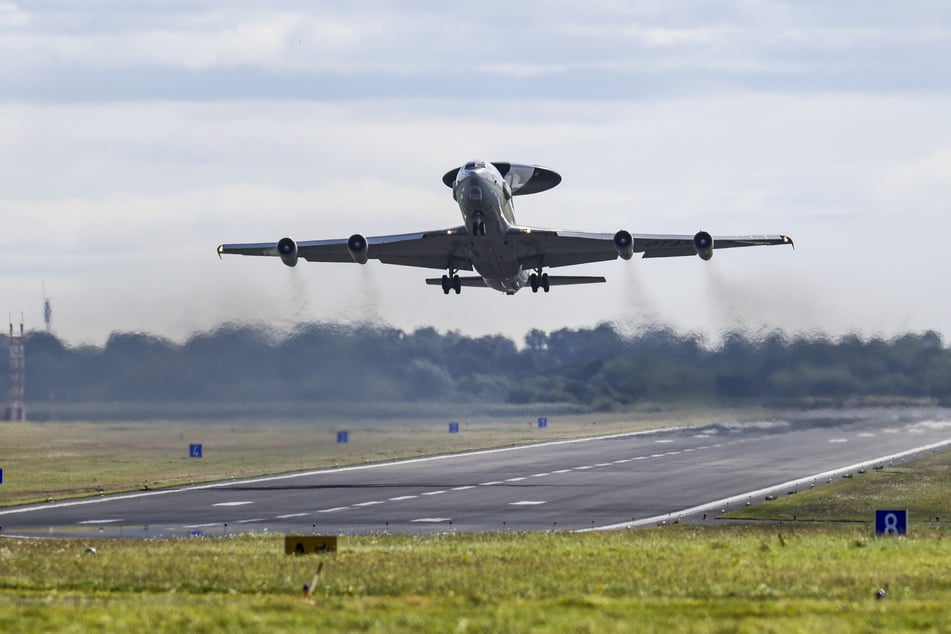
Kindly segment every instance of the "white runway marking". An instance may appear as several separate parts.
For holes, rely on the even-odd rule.
[[[552,472],[552,474],[562,474],[571,472],[571,469],[560,469],[562,470],[557,470]]]
[[[403,495],[405,496],[401,496],[390,498],[390,501],[402,501],[412,499],[414,499],[418,497],[417,495]]]
[[[863,438],[870,438],[875,437],[875,434],[870,432],[863,432],[858,434],[858,437]]]
[[[106,524],[119,522],[123,521],[120,519],[101,519],[97,520],[89,520],[77,522],[80,524],[91,525],[102,524]]]
[[[508,482],[515,482],[522,481],[528,478],[524,477],[515,477],[507,480],[505,481]]]
[[[549,476],[551,474],[546,472],[547,473],[540,473],[532,474],[530,477],[534,478],[545,477]]]
[[[330,513],[342,511],[349,509],[351,507],[333,507],[335,508],[331,508],[317,511],[319,513]]]
[[[242,520],[235,522],[238,524],[244,524],[257,522],[266,521],[262,518],[256,518],[252,519]]]
[[[735,504],[779,490],[793,488],[812,483],[818,480],[828,478],[831,483],[832,476],[854,471],[872,464],[879,464],[951,445],[951,440],[945,440],[893,454],[876,458],[860,463],[845,466],[821,473],[811,475],[776,485],[701,504],[661,515],[639,519],[633,521],[578,530],[577,532],[584,532],[614,530],[654,525],[663,522],[694,514],[722,508]]]
[[[205,527],[221,526],[221,523],[205,523],[201,524],[187,525],[184,527],[188,529],[207,528]]]
[[[509,505],[520,506],[526,506],[541,505],[546,503],[546,501],[525,500],[523,501],[513,502]]]
[[[631,459],[622,459],[614,461],[614,464],[623,464],[627,463],[631,461]]]
[[[288,514],[277,516],[276,515],[276,519],[288,519],[298,517],[302,517],[308,515],[308,513],[291,513],[293,514]]]
[[[480,483],[479,486],[493,486],[503,484],[503,482],[499,481],[488,481],[490,482]]]
[[[849,439],[841,438],[833,438],[828,440],[829,443],[847,443]]]
[[[580,467],[576,467],[575,470],[589,470],[593,468],[593,466],[578,466]]]
[[[612,465],[609,463],[599,463],[594,466],[599,467],[607,467]]]
[[[437,490],[439,491],[423,492],[422,495],[429,496],[437,495],[446,493],[448,491],[444,490]]]
[[[461,486],[452,488],[451,490],[454,491],[460,491],[472,489],[477,488],[473,485],[467,485],[465,486]]]
[[[345,472],[369,470],[392,467],[394,463],[388,462],[381,462],[364,465],[358,465],[328,469],[321,469],[287,474],[217,482],[151,491],[75,500],[63,502],[39,504],[0,510],[0,516],[27,513],[52,509],[111,502],[148,497],[172,495],[200,490],[224,489],[239,484],[245,485],[272,482],[328,474],[337,474]],[[625,432],[603,436],[593,436],[574,439],[544,442],[528,445],[488,449],[415,458],[399,461],[401,465],[453,460],[463,458],[512,452],[522,452],[542,448],[592,442],[599,442],[611,439],[637,437],[686,429],[683,426],[662,430],[649,430],[634,432]]]
[[[417,519],[411,520],[412,523],[442,523],[451,521],[451,518],[421,518]]]
[[[357,507],[367,507],[381,504],[385,504],[384,503],[383,501],[366,501],[368,502],[357,503],[352,505],[352,506]]]
[[[233,507],[253,504],[253,501],[237,501],[233,502],[226,502],[213,504],[212,506],[217,507]]]

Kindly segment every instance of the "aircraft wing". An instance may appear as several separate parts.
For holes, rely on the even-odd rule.
[[[614,243],[614,234],[577,232],[523,227],[513,227],[509,232],[510,239],[516,242],[518,256],[525,269],[545,267],[557,267],[617,259],[619,255]],[[665,235],[633,234],[633,251],[647,258],[697,255],[693,235]],[[750,236],[713,236],[715,249],[767,245],[794,244],[786,235],[754,235]]]
[[[472,265],[468,258],[468,234],[466,228],[462,226],[448,229],[407,234],[367,237],[366,257],[390,264],[437,269],[448,269],[451,264],[456,270],[472,270]],[[298,256],[308,261],[319,262],[354,262],[348,249],[348,238],[296,242]],[[280,256],[276,242],[262,243],[224,244],[218,247],[218,254],[234,254],[258,256]]]
[[[697,254],[694,244],[694,236],[674,235],[638,235],[633,235],[635,253],[643,252],[643,258],[685,256]],[[781,234],[777,235],[721,236],[712,236],[714,249],[788,244],[794,246],[793,240],[788,236]]]

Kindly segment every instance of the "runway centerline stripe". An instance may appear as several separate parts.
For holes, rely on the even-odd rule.
[[[206,490],[273,482],[297,478],[336,474],[344,472],[375,469],[428,462],[457,460],[471,457],[521,451],[529,451],[540,448],[667,433],[681,431],[689,427],[674,427],[670,428],[618,433],[609,435],[543,442],[526,445],[478,450],[469,452],[446,454],[329,469],[313,470],[295,473],[236,480],[223,481],[199,485],[191,485],[151,491],[41,504],[10,508],[0,511],[0,516],[99,503],[191,492],[198,490]]]
[[[252,501],[235,501],[233,502],[225,502],[213,504],[212,506],[217,507],[232,507],[248,505],[255,503]]]
[[[546,503],[546,501],[530,500],[522,500],[524,501],[513,502],[509,505],[518,506],[528,506],[541,505]]]
[[[951,440],[945,440],[893,454],[876,458],[811,475],[775,485],[700,504],[689,508],[673,511],[669,513],[633,521],[601,526],[592,528],[580,529],[576,532],[602,531],[641,527],[658,524],[664,521],[725,507],[749,500],[750,498],[763,496],[777,490],[790,488],[812,483],[818,480],[829,478],[830,483],[833,476],[866,467],[871,464],[882,463],[903,458],[947,446],[951,444]]]
[[[446,493],[448,491],[444,490],[436,490],[438,491],[423,492],[422,495],[429,496],[437,495]]]
[[[366,501],[368,502],[356,503],[351,506],[358,507],[366,507],[383,504],[385,503],[382,501]]]
[[[466,486],[461,486],[452,488],[451,490],[454,491],[460,491],[472,489],[476,488],[476,486],[472,485],[464,485]]]
[[[402,501],[412,499],[414,499],[418,497],[417,495],[403,495],[405,496],[401,496],[390,498],[390,501]]]
[[[490,481],[488,482],[480,483],[479,486],[494,486],[499,485],[504,483],[501,481]]]
[[[351,507],[333,507],[335,508],[331,508],[317,511],[319,513],[330,513],[342,511],[349,509]]]
[[[99,519],[95,520],[89,520],[77,522],[80,524],[89,525],[102,524],[106,524],[119,522],[123,521],[120,519]]]
[[[287,519],[309,515],[309,513],[290,513],[292,514],[288,514],[276,516],[276,519]]]
[[[527,479],[527,477],[514,477],[506,480],[506,482],[518,482]]]

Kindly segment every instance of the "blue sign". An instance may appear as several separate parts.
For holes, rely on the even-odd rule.
[[[192,458],[202,458],[202,444],[189,444],[189,456]]]
[[[539,418],[538,419],[538,427],[541,428],[547,428],[548,421],[547,417],[541,417]]]
[[[876,534],[881,535],[906,535],[908,523],[907,518],[908,513],[907,510],[876,510]]]
[[[3,471],[1,467],[0,469],[0,484],[2,484],[3,480]]]
[[[459,431],[459,423],[457,422],[450,422],[449,425],[449,433],[458,433]]]
[[[348,431],[337,431],[337,443],[340,444],[348,443]]]

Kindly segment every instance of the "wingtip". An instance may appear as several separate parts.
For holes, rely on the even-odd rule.
[[[790,236],[784,234],[783,233],[782,238],[784,242],[790,244],[790,245],[794,251],[795,249],[795,244],[793,240]]]
[[[216,251],[220,261],[222,259],[223,247],[223,245],[218,245]]]

